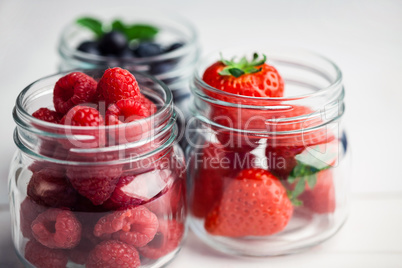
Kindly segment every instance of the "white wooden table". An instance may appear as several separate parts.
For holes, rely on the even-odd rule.
[[[92,1],[10,0],[0,0],[0,110],[1,114],[0,149],[0,220],[0,267],[21,267],[13,251],[11,244],[9,215],[7,211],[7,178],[9,163],[15,148],[12,139],[14,124],[11,113],[17,94],[30,83],[57,70],[58,57],[56,47],[61,28],[73,18],[82,14],[90,14],[90,10],[103,9],[118,5],[145,6],[179,12],[197,24],[204,53],[235,44],[272,44],[307,48],[328,56],[336,62],[343,70],[347,96],[347,107],[345,121],[353,150],[352,201],[350,217],[342,230],[326,243],[304,253],[289,256],[259,259],[249,259],[229,257],[211,250],[190,233],[181,253],[169,267],[181,268],[196,267],[226,268],[301,267],[402,267],[402,181],[401,162],[402,145],[400,134],[402,130],[402,1],[351,1],[347,0],[331,1],[261,1],[257,0],[239,1],[216,1],[212,0],[196,1],[174,0],[169,1],[157,0],[150,2],[142,0],[109,1],[103,0]]]

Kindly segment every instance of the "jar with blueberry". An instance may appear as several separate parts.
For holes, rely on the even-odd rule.
[[[204,59],[197,67],[191,87],[194,99],[191,109],[195,119],[189,122],[186,136],[190,141],[186,153],[188,164],[189,220],[190,226],[197,236],[213,248],[229,254],[251,256],[272,256],[299,252],[325,241],[337,232],[346,220],[349,204],[349,186],[350,152],[342,122],[345,106],[341,71],[333,62],[319,55],[301,50],[283,49],[269,49],[251,50],[247,48],[222,51]]]
[[[61,35],[58,48],[61,59],[60,70],[67,70],[78,68],[112,67],[117,66],[148,73],[165,83],[172,90],[175,105],[178,109],[180,131],[184,130],[182,126],[184,118],[188,115],[187,104],[190,94],[188,85],[199,56],[198,36],[195,29],[190,22],[178,16],[169,16],[161,12],[127,8],[128,9],[109,10],[104,13],[96,13],[90,17],[82,17],[74,21],[64,29]]]
[[[173,259],[180,249],[185,234],[186,206],[185,164],[182,151],[175,143],[177,131],[172,95],[166,85],[147,75],[118,68],[105,70],[87,70],[56,74],[36,81],[24,89],[18,97],[13,114],[17,126],[14,133],[14,140],[18,148],[11,165],[9,177],[10,205],[12,220],[12,237],[17,254],[26,267],[161,267]]]

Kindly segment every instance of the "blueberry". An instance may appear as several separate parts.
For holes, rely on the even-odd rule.
[[[133,56],[133,51],[127,47],[126,49],[125,49],[119,53],[118,54],[117,56],[123,58],[132,58]]]
[[[140,43],[135,51],[135,55],[138,57],[150,57],[158,55],[163,53],[162,47],[159,44],[151,42],[142,42],[144,43]]]
[[[112,31],[107,33],[99,40],[99,48],[102,54],[105,55],[110,54],[117,55],[126,49],[128,45],[127,39],[123,33],[116,31]]]
[[[150,73],[154,75],[165,73],[169,72],[170,71],[174,68],[174,64],[173,64],[169,62],[163,62],[161,63],[153,64],[150,69]]]
[[[78,46],[77,50],[88,53],[96,55],[100,55],[100,52],[98,46],[98,42],[94,41],[84,41]]]
[[[170,52],[182,47],[183,46],[185,45],[182,43],[176,42],[178,43],[173,43],[171,46],[166,49],[166,52]]]

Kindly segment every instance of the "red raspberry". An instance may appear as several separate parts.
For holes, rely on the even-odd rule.
[[[70,260],[78,264],[82,264],[83,266],[87,261],[88,257],[90,253],[94,248],[96,244],[89,240],[90,239],[82,238],[81,241],[78,246],[68,251],[68,255]]]
[[[73,72],[59,79],[55,85],[54,90],[53,100],[54,106],[57,112],[64,114],[66,114],[70,109],[76,105],[84,103],[90,103],[94,101],[96,95],[97,89],[97,82],[91,77],[83,73],[79,72]]]
[[[102,117],[99,112],[94,108],[86,106],[76,106],[69,110],[68,113],[61,119],[61,123],[65,125],[78,126],[86,126],[84,127],[90,126],[88,127],[100,126],[104,125],[104,122]]]
[[[43,245],[50,248],[59,248],[68,249],[77,246],[80,241],[81,237],[81,224],[72,212],[66,210],[56,209],[52,208],[40,214],[32,223],[32,232],[37,241]]]
[[[29,238],[33,238],[31,227],[32,222],[36,219],[39,214],[46,210],[46,208],[33,202],[28,196],[21,204],[20,213],[20,228],[22,233],[24,237]]]
[[[63,250],[59,250],[51,249],[45,247],[35,241],[29,241],[25,247],[25,258],[33,265],[38,268],[65,268],[67,264],[68,260],[67,256]]]
[[[144,199],[147,199],[148,190],[146,181],[142,179],[135,179],[138,177],[129,175],[120,177],[119,182],[118,182],[114,191],[109,199],[105,202],[103,206],[111,210],[124,210],[128,208],[137,206],[144,202]]]
[[[55,207],[70,207],[74,205],[77,198],[77,194],[73,187],[65,176],[64,172],[62,172],[48,168],[44,168],[39,171],[33,173],[33,174],[27,188],[27,192],[28,196],[32,198],[36,203],[46,206]]]
[[[104,267],[113,268],[133,268],[140,267],[140,260],[139,255],[135,247],[116,240],[108,240],[110,241],[105,241],[97,245],[94,250],[90,254],[86,266],[88,268],[106,268]]]
[[[116,67],[117,68],[107,69],[104,73],[98,84],[98,91],[100,96],[105,100],[107,105],[115,103],[120,100],[125,99],[137,99],[140,95],[140,91],[137,82],[135,78],[129,71]]]
[[[115,104],[111,104],[106,112],[106,120],[108,125],[112,125],[131,122],[136,120],[145,118],[151,116],[151,111],[147,109],[146,105],[139,100],[135,99],[125,99],[117,101]]]
[[[79,129],[81,130],[73,129],[66,129],[64,133],[70,137],[68,141],[63,141],[63,146],[66,148],[76,147],[81,148],[93,148],[100,147],[104,146],[105,142],[105,134],[103,129],[100,128],[96,129]],[[93,127],[99,127],[104,126],[104,121],[102,117],[99,112],[94,108],[86,106],[74,106],[61,120],[61,124],[74,126]],[[83,139],[75,140],[75,136],[87,136]]]
[[[122,170],[122,166],[98,166],[96,165],[92,166],[75,166],[71,167],[67,170],[67,174],[73,187],[82,195],[90,200],[95,205],[100,205],[104,203],[108,199],[109,199],[115,188]]]
[[[40,108],[31,115],[36,118],[47,122],[54,123],[58,124],[60,121],[62,117],[62,114],[59,113],[48,109],[49,108]]]
[[[101,218],[95,226],[94,231],[95,236],[107,239],[113,238],[134,246],[139,247],[144,246],[154,238],[158,228],[158,220],[156,215],[143,206],[133,208],[122,211],[117,211]]]
[[[146,110],[149,111],[150,115],[154,114],[155,112],[156,114],[157,108],[153,102],[143,95],[141,93],[141,96],[140,101],[143,107],[145,107]]]
[[[152,259],[158,259],[177,249],[183,237],[185,229],[183,224],[177,221],[173,220],[160,220],[158,231],[153,240],[144,247],[138,249],[141,255],[147,258]]]

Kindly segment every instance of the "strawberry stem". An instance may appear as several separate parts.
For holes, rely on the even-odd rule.
[[[221,62],[226,66],[223,70],[219,72],[220,75],[225,76],[229,76],[229,75],[233,76],[237,78],[245,74],[251,74],[256,73],[262,70],[262,67],[258,68],[257,67],[265,63],[266,61],[266,57],[263,53],[262,58],[263,59],[259,59],[260,57],[257,52],[253,54],[253,59],[249,62],[246,57],[242,57],[237,63],[234,58],[231,60],[224,60],[222,54],[221,55]]]

